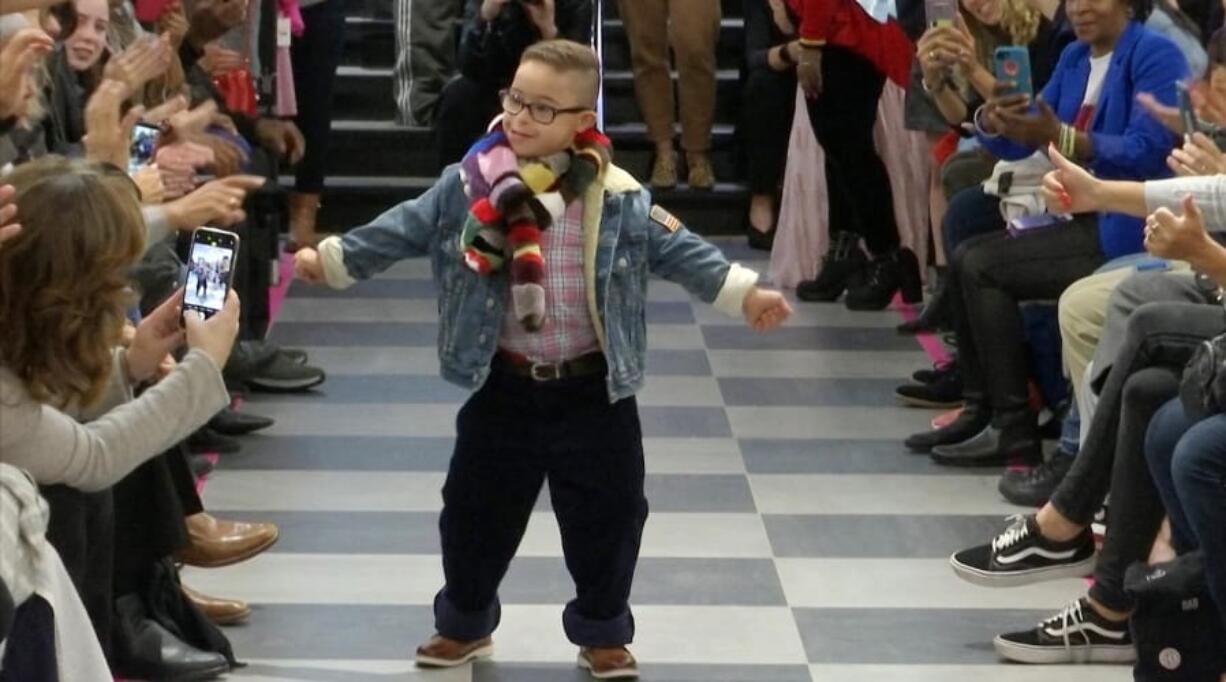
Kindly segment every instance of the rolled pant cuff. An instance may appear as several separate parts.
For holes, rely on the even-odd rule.
[[[434,603],[435,625],[437,632],[444,637],[463,642],[468,642],[482,639],[491,635],[500,623],[501,613],[500,602],[496,595],[490,606],[481,611],[463,611],[447,598],[445,588],[436,595]]]
[[[563,615],[563,624],[566,635],[573,644],[583,647],[614,647],[627,645],[633,641],[635,626],[633,615],[628,607],[619,615],[611,619],[603,620],[594,620],[580,615],[575,600],[566,605]]]

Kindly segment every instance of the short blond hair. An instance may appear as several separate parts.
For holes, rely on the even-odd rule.
[[[535,43],[524,52],[521,58],[521,63],[534,62],[545,64],[562,73],[575,73],[581,76],[586,86],[585,91],[579,94],[584,98],[584,102],[594,106],[599,89],[600,75],[599,64],[591,47],[574,41],[562,39],[555,39]]]

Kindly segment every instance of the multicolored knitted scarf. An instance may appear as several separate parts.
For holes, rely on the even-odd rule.
[[[515,315],[527,331],[538,331],[545,322],[544,262],[540,242],[542,232],[561,220],[568,204],[584,194],[611,161],[611,142],[594,128],[577,135],[571,149],[542,158],[523,161],[516,156],[500,126],[472,146],[461,163],[461,177],[467,195],[472,202],[461,236],[465,263],[476,272],[486,274],[499,270],[509,255],[512,299]]]

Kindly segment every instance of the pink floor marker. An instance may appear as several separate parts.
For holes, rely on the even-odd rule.
[[[269,331],[271,329],[287,296],[289,288],[293,280],[294,272],[294,258],[292,254],[283,253],[279,261],[279,276],[278,285],[269,289]]]
[[[917,342],[935,364],[947,363],[951,358],[944,346],[936,335],[931,333],[922,333],[916,335]],[[894,309],[900,314],[905,322],[912,322],[918,318],[919,314],[914,305],[902,302],[900,295],[896,295],[893,304]]]

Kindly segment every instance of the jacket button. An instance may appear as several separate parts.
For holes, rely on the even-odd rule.
[[[619,268],[624,269],[628,266],[627,258],[623,257],[619,259],[617,264]]]
[[[487,298],[486,302],[486,306],[488,310],[493,308],[495,304],[495,300],[491,297],[492,298]]]
[[[479,343],[485,344],[483,343],[485,343],[487,339],[487,335],[482,333],[479,337]]]

